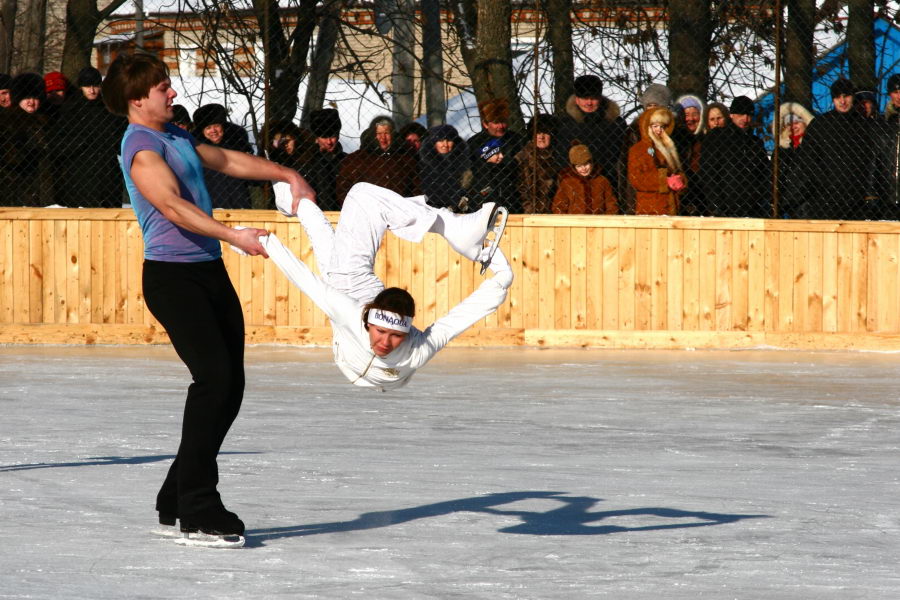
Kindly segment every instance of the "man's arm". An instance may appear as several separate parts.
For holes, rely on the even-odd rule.
[[[226,149],[208,144],[197,144],[196,149],[204,167],[221,172],[237,179],[266,180],[290,183],[292,195],[294,199],[293,212],[295,212],[300,199],[305,198],[315,201],[316,193],[306,180],[296,171],[263,158],[246,153]]]
[[[268,259],[268,255],[258,239],[259,235],[266,235],[266,230],[249,228],[239,230],[228,227],[209,216],[196,206],[180,196],[178,182],[172,170],[158,153],[144,149],[135,155],[132,161],[130,175],[141,194],[168,220],[179,227],[198,234],[224,241],[252,255],[263,255]]]

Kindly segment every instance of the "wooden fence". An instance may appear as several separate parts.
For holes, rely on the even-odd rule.
[[[803,348],[900,350],[900,224],[721,219],[584,216],[511,216],[502,245],[517,275],[506,304],[455,342],[463,345],[577,347],[727,348],[765,346]],[[142,241],[133,213],[126,209],[5,209],[0,209],[0,343],[165,343],[166,335],[144,306],[141,289]],[[299,290],[293,288],[270,261],[237,255],[225,249],[225,262],[244,306],[249,342],[330,345],[330,329],[324,316]],[[418,302],[417,327],[430,324],[475,289],[482,279],[473,264],[455,254],[440,237],[429,234],[423,244],[410,244],[388,235],[378,256],[377,271],[387,284],[408,288]],[[314,264],[307,238],[297,222],[268,211],[216,211],[217,218],[229,224],[262,227],[274,232],[308,264]]]

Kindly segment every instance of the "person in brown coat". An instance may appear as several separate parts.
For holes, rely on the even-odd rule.
[[[610,182],[601,172],[600,164],[595,164],[589,148],[576,140],[569,151],[569,166],[560,172],[558,188],[552,203],[552,213],[557,214],[604,214],[613,215],[618,214],[618,202]]]
[[[552,115],[540,114],[527,125],[527,134],[532,137],[514,157],[519,165],[519,192],[522,202],[522,212],[528,214],[549,214],[557,182],[558,164],[552,144],[555,123]]]
[[[674,116],[667,108],[657,107],[644,112],[639,119],[641,139],[630,148],[628,155],[628,178],[636,193],[635,215],[678,215],[679,198],[687,183],[676,147],[670,136],[674,128]]]
[[[347,193],[354,184],[361,182],[365,182],[389,189],[405,197],[411,197],[421,194],[421,189],[416,158],[406,150],[404,140],[398,137],[394,121],[386,116],[379,116],[372,120],[368,128],[360,136],[360,149],[348,155],[340,164],[336,186],[337,201],[342,205]]]

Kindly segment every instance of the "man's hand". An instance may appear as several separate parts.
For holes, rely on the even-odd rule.
[[[252,256],[261,255],[265,258],[269,257],[258,237],[268,235],[267,231],[263,229],[240,227],[234,227],[232,237],[228,242],[238,253]]]

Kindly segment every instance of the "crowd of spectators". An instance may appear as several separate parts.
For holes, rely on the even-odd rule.
[[[263,151],[270,159],[298,170],[313,185],[323,210],[339,210],[349,189],[357,182],[370,182],[408,196],[424,194],[430,204],[457,212],[473,212],[489,200],[521,213],[676,215],[722,217],[771,217],[851,220],[900,219],[900,73],[889,77],[887,109],[880,115],[876,93],[857,89],[846,79],[837,79],[831,86],[833,109],[817,116],[796,102],[782,103],[776,123],[780,125],[777,168],[761,139],[753,100],[741,95],[727,105],[689,94],[675,99],[665,85],[653,83],[641,92],[639,112],[627,123],[618,104],[603,94],[603,80],[591,74],[577,77],[561,115],[537,114],[520,133],[510,128],[510,107],[507,99],[495,98],[478,103],[481,130],[465,141],[450,124],[427,129],[416,122],[399,127],[389,116],[376,116],[361,135],[359,149],[347,154],[339,143],[342,124],[336,108],[312,111],[305,128],[286,120],[266,124]],[[105,110],[100,97],[101,73],[87,66],[72,85],[61,73],[0,75],[0,178],[6,190],[2,204],[25,206],[119,206],[123,193],[116,156],[126,122]],[[191,113],[176,104],[173,123],[192,132],[198,141],[245,152],[254,151],[245,129],[229,121],[226,106],[207,103]],[[216,208],[248,208],[267,204],[264,189],[211,171],[205,175]],[[773,209],[773,169],[777,170],[777,208]]]

